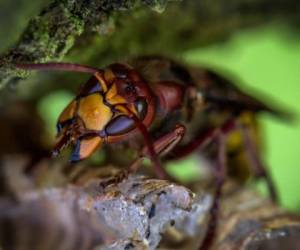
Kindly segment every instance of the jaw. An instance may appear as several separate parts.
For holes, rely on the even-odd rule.
[[[77,162],[83,160],[87,158],[95,152],[102,144],[102,140],[99,136],[95,135],[88,134],[82,123],[81,119],[76,119],[72,123],[65,126],[59,133],[57,137],[57,141],[52,151],[52,156],[55,157],[59,155],[63,149],[72,144],[73,146],[73,150],[70,159],[71,162]]]
[[[52,157],[56,157],[60,154],[62,150],[71,144],[74,140],[72,140],[72,134],[66,129],[65,129],[57,135],[57,140],[55,146],[53,148],[51,153]]]
[[[83,160],[87,158],[93,154],[97,149],[101,147],[102,143],[101,137],[95,136],[94,137],[78,139],[75,143],[73,151],[71,155],[70,161],[73,163]]]
[[[59,121],[57,124],[58,132],[56,136],[56,142],[54,147],[53,148],[52,153],[52,157],[56,157],[60,154],[62,150],[75,142],[80,134],[79,132],[78,119],[74,119],[67,122],[69,123],[61,124]]]

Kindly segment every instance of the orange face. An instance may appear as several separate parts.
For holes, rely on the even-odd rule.
[[[139,87],[140,78],[135,74],[132,76],[126,66],[117,64],[98,72],[88,80],[88,82],[83,86],[75,99],[64,109],[59,118],[57,123],[58,135],[58,141],[54,150],[54,154],[58,153],[66,146],[71,143],[75,146],[71,157],[71,161],[75,162],[86,158],[104,143],[109,143],[119,141],[134,130],[136,126],[132,116],[136,116],[142,120],[145,118],[148,106],[143,93],[144,89]]]

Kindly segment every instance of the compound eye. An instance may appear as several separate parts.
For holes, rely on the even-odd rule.
[[[80,91],[80,96],[85,96],[89,95],[93,93],[100,92],[104,91],[103,90],[101,86],[101,85],[96,77],[92,76],[82,87]]]
[[[147,103],[144,98],[140,98],[134,102],[134,104],[138,114],[138,118],[141,120],[143,120],[145,118],[147,111]]]
[[[116,64],[113,64],[109,66],[112,71],[117,78],[122,79],[126,79],[128,75],[128,71],[129,69],[128,67],[124,65],[119,63],[114,63]]]
[[[126,96],[131,97],[133,97],[137,95],[137,92],[135,86],[131,83],[125,83],[125,85],[123,89],[124,92]]]
[[[135,125],[135,124],[134,120],[129,117],[124,115],[121,115],[115,118],[107,125],[105,130],[108,135],[112,136],[124,134],[128,132],[133,129],[134,129]]]

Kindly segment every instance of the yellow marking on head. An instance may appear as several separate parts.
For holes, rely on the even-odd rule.
[[[116,111],[117,109],[120,113],[128,115],[130,112],[128,112],[128,110],[122,105],[116,105],[115,107]]]
[[[108,102],[112,105],[121,104],[125,104],[127,103],[126,99],[121,96],[117,95],[113,97],[114,98],[106,99],[107,101]]]
[[[76,108],[76,101],[72,101],[72,102],[67,105],[67,106],[60,115],[58,120],[59,122],[63,122],[72,118],[73,118]]]
[[[112,70],[110,69],[105,69],[104,72],[104,79],[109,83],[113,82],[115,79],[116,78]]]
[[[108,88],[107,87],[105,80],[103,78],[102,74],[98,72],[93,75],[96,77],[99,82],[100,85],[104,93],[105,92],[106,92]]]
[[[113,98],[117,95],[117,89],[116,84],[113,84],[106,94],[106,100],[108,101]]]
[[[137,111],[134,105],[133,104],[129,104],[128,106],[127,104],[128,109],[122,105],[117,105],[116,104],[115,109],[117,109],[120,113],[131,116],[132,114],[132,113],[136,115],[137,115]]]
[[[78,114],[82,119],[87,129],[96,130],[100,130],[104,129],[104,128],[111,119],[113,114],[112,113],[111,109],[103,103],[103,97],[97,93],[90,95],[81,99],[79,107]]]
[[[106,100],[106,101],[112,105],[120,104],[124,104],[126,103],[126,99],[123,97],[119,95],[118,96],[116,84],[113,84],[106,94],[105,96]]]

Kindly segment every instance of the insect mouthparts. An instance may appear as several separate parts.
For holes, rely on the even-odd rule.
[[[56,150],[52,150],[51,153],[51,158],[55,158],[59,156],[59,154],[60,150],[54,149]]]

